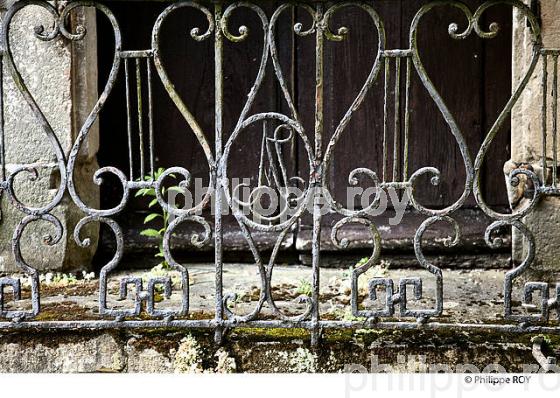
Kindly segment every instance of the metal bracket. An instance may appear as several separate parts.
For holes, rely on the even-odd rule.
[[[545,341],[542,336],[538,336],[532,339],[533,346],[532,347],[532,354],[535,359],[545,372],[551,372],[558,369],[557,362],[557,358],[550,356],[545,356],[542,350]]]

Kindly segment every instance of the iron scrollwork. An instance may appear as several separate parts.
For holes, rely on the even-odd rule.
[[[444,309],[444,271],[428,261],[422,249],[426,231],[439,222],[450,225],[454,235],[443,240],[448,247],[460,243],[461,229],[454,215],[473,193],[477,205],[495,222],[488,226],[485,238],[489,247],[498,247],[499,239],[491,237],[501,227],[515,228],[529,243],[525,261],[504,276],[504,317],[521,332],[532,324],[549,321],[550,309],[559,309],[560,283],[555,287],[555,297],[550,297],[551,285],[531,281],[524,285],[524,306],[532,306],[536,293],[540,298],[540,314],[518,315],[512,310],[513,281],[531,266],[535,256],[535,239],[523,222],[544,195],[558,193],[556,186],[547,186],[545,162],[544,180],[528,169],[517,169],[509,176],[511,185],[525,179],[532,183],[535,192],[523,208],[502,214],[490,208],[483,196],[481,172],[490,147],[535,72],[539,59],[545,61],[552,56],[557,63],[558,51],[543,48],[538,20],[528,7],[518,0],[487,0],[474,11],[458,0],[434,1],[421,7],[411,22],[407,49],[387,49],[385,26],[372,1],[348,1],[335,3],[287,2],[276,7],[271,14],[255,3],[245,1],[207,6],[191,1],[174,2],[162,11],[153,25],[150,49],[125,51],[120,26],[109,6],[93,1],[69,2],[59,9],[44,0],[23,0],[17,2],[4,14],[0,38],[2,61],[37,120],[55,154],[60,180],[52,201],[41,207],[32,207],[16,196],[16,176],[26,174],[32,180],[38,176],[37,169],[26,167],[16,169],[0,183],[2,190],[23,216],[13,235],[13,253],[18,267],[31,278],[32,310],[11,312],[5,308],[6,289],[12,289],[14,301],[21,298],[21,281],[13,278],[0,278],[0,316],[12,320],[4,328],[16,323],[40,327],[41,322],[31,320],[40,313],[39,272],[24,260],[20,249],[22,233],[34,222],[49,222],[57,231],[43,241],[54,246],[65,233],[71,233],[79,246],[87,247],[92,241],[81,233],[90,222],[106,225],[116,242],[114,257],[101,269],[99,283],[99,315],[114,320],[82,321],[84,327],[102,327],[116,321],[121,327],[141,325],[142,321],[128,320],[142,314],[144,301],[147,316],[163,322],[149,324],[215,328],[218,340],[224,328],[246,325],[308,328],[317,342],[321,328],[364,327],[364,321],[347,322],[322,320],[319,308],[320,255],[322,214],[318,205],[325,202],[329,212],[342,218],[332,228],[331,241],[341,249],[351,242],[341,236],[345,226],[352,224],[369,228],[373,251],[365,263],[351,272],[351,309],[354,316],[368,319],[370,327],[410,327],[430,324],[434,327],[470,327],[437,322]],[[418,45],[420,22],[434,9],[450,6],[461,13],[467,26],[461,31],[457,23],[449,24],[448,35],[457,41],[473,35],[487,41],[499,35],[500,27],[494,23],[482,27],[484,12],[497,5],[508,5],[527,18],[534,51],[526,72],[486,136],[473,161],[461,129],[426,71]],[[37,40],[50,41],[61,38],[78,42],[89,34],[86,26],[70,26],[72,12],[84,8],[93,8],[108,21],[113,31],[114,55],[107,81],[66,156],[54,130],[26,85],[12,54],[10,32],[15,15],[27,7],[41,7],[52,19],[52,27],[37,26],[34,31]],[[111,209],[95,209],[82,200],[75,183],[79,155],[123,68],[125,73],[127,106],[132,98],[128,83],[135,80],[140,92],[142,75],[148,76],[148,113],[138,106],[139,126],[145,116],[149,122],[147,153],[143,145],[145,132],[140,128],[140,176],[134,177],[130,121],[133,109],[127,108],[130,172],[104,166],[95,172],[92,183],[101,186],[108,174],[117,179],[123,190],[119,203]],[[165,298],[172,295],[174,284],[170,276],[152,278],[146,282],[139,278],[125,277],[118,281],[118,296],[124,300],[134,289],[133,308],[113,308],[108,302],[108,279],[122,261],[124,246],[123,232],[116,219],[138,189],[155,189],[158,204],[175,218],[166,229],[163,239],[164,257],[179,276],[180,308],[158,308],[154,292],[161,286]],[[424,167],[413,171],[409,169],[410,97],[411,79],[415,73],[440,112],[461,154],[465,176],[460,197],[447,207],[435,209],[423,205],[416,195],[423,177],[429,177],[432,185],[441,184],[442,174],[436,167]],[[181,9],[204,16],[207,25],[191,27],[190,36],[195,41],[213,41],[215,54],[215,132],[205,131],[175,87],[160,49],[161,31],[170,15]],[[381,233],[368,214],[380,205],[379,191],[393,189],[409,196],[412,208],[425,217],[413,238],[415,256],[421,268],[435,280],[433,307],[413,310],[409,302],[421,300],[426,294],[425,280],[419,276],[404,277],[397,281],[385,276],[368,280],[368,295],[372,304],[381,301],[380,290],[385,294],[381,309],[361,308],[357,281],[381,260]],[[170,175],[182,177],[181,189],[191,190],[192,172],[181,167],[172,167],[156,179],[142,177],[154,175],[152,100],[151,81],[158,78],[186,124],[186,134],[193,134],[207,162],[210,190],[199,202],[187,209],[177,209],[166,202],[161,190]],[[358,167],[349,174],[348,184],[355,187],[364,176],[379,193],[361,210],[351,210],[333,199],[329,181],[334,149],[375,83],[384,79],[384,107],[382,171]],[[324,43],[348,40],[349,27],[333,27],[336,15],[346,8],[355,8],[368,15],[377,44],[367,79],[332,132],[323,123]],[[310,206],[313,217],[312,293],[298,298],[305,308],[299,315],[288,315],[276,304],[272,291],[274,266],[279,252],[289,232],[295,228]],[[312,21],[293,23],[293,33],[305,40],[315,40],[315,110],[313,131],[305,130],[278,56],[277,27],[280,17],[296,7]],[[218,209],[227,202],[251,251],[260,279],[260,293],[254,308],[247,314],[237,314],[229,307],[236,295],[223,289],[222,220],[218,210],[213,222],[198,214],[211,205]],[[195,223],[204,230],[190,242],[198,248],[214,243],[216,254],[216,312],[213,320],[189,321],[189,271],[172,256],[174,230],[185,223]],[[258,71],[232,132],[223,130],[224,47],[248,40],[257,35],[263,36]],[[231,185],[231,162],[235,161],[232,148],[243,133],[256,127],[262,131],[258,186]],[[270,67],[289,111],[284,114],[274,111],[252,113],[253,105]],[[290,174],[284,158],[284,146],[297,139],[300,143],[310,172],[308,178]],[[67,194],[84,215],[72,231],[66,231],[53,211]],[[278,192],[286,205],[278,214],[256,218],[249,216],[266,190]],[[245,24],[234,29],[230,20],[242,8],[256,15],[261,31],[251,33]],[[271,255],[266,260],[251,234],[259,231],[277,234]],[[388,146],[391,127],[388,119],[391,91],[387,81],[394,74],[394,148]],[[260,319],[265,304],[271,309],[273,319]],[[240,200],[237,193],[244,188],[250,188],[249,200]],[[299,185],[301,193],[294,196],[288,188]],[[403,79],[405,104],[400,102]],[[403,143],[395,138],[403,131]],[[214,133],[214,148],[208,139]]]

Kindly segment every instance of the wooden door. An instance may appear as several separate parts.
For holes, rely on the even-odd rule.
[[[473,158],[489,128],[511,93],[511,7],[495,7],[486,14],[486,22],[499,22],[501,29],[496,39],[483,40],[472,34],[464,40],[453,40],[448,33],[449,24],[455,22],[464,28],[466,21],[459,11],[449,8],[432,11],[422,22],[418,35],[422,58],[428,73],[454,115],[467,141]],[[428,207],[443,207],[455,201],[461,193],[465,178],[462,158],[449,129],[413,70],[410,88],[410,172],[425,166],[437,167],[443,174],[438,187],[425,183],[417,197]],[[376,53],[377,37],[371,19],[363,10],[351,7],[338,13],[332,21],[333,26],[348,26],[348,38],[341,42],[325,42],[324,126],[326,143],[368,75]],[[214,51],[212,39],[201,42],[193,41],[188,32],[194,27],[205,29],[207,24],[202,14],[189,9],[177,13],[167,22],[161,38],[162,48],[171,79],[211,140],[214,129]],[[382,167],[382,137],[384,117],[384,80],[382,74],[369,93],[363,105],[355,114],[337,145],[329,181],[334,198],[344,202],[349,173],[357,167],[367,167],[378,172]],[[315,37],[298,37],[291,29],[296,21],[309,26],[310,18],[301,8],[283,14],[279,21],[277,36],[280,62],[306,131],[313,131],[315,102]],[[251,37],[242,43],[224,43],[224,130],[227,137],[235,125],[258,70],[263,46],[261,22],[251,10],[240,10],[231,17],[230,26],[234,33],[241,24],[249,27]],[[183,166],[199,177],[207,180],[208,165],[193,136],[156,77],[154,81],[154,115],[156,139],[156,163],[162,167]],[[100,163],[128,170],[124,79],[122,75],[101,115],[101,136]],[[151,27],[166,3],[130,2],[107,2],[120,22],[125,50],[147,49],[151,47]],[[387,49],[408,49],[410,24],[424,0],[381,0],[374,3],[387,31]],[[494,143],[485,165],[484,184],[487,201],[495,207],[507,207],[502,167],[509,156],[509,132],[505,128]],[[235,145],[232,156],[235,160],[232,175],[257,180],[261,151],[260,130],[245,132]],[[383,234],[385,250],[410,251],[413,235],[421,220],[419,215],[410,212],[398,226],[388,226],[389,212],[375,219]],[[479,250],[487,222],[471,198],[457,216],[464,230],[464,250]],[[254,113],[264,111],[289,112],[269,62],[266,77],[253,108]],[[141,252],[154,244],[138,235],[146,202],[132,201],[122,222],[127,230],[127,248]],[[112,32],[105,20],[98,18],[100,85],[104,85],[112,57]],[[285,256],[293,257],[309,251],[311,242],[310,217],[304,216],[297,230],[284,243]],[[295,138],[283,153],[291,175],[307,176],[309,172],[302,144]],[[234,220],[226,218],[225,250],[242,256],[248,249]],[[121,195],[115,185],[105,184],[102,193],[103,206],[108,207]],[[324,220],[323,250],[335,251],[330,241],[330,228],[337,219],[327,216]],[[388,119],[394,120],[395,74],[391,74]],[[265,234],[256,234],[260,248],[266,251],[272,247],[273,239]],[[357,229],[354,250],[369,247]],[[276,2],[266,1],[261,4],[270,17]],[[405,103],[404,74],[401,74],[400,104]],[[404,106],[400,105],[399,121],[404,120]],[[478,1],[467,1],[474,10]],[[397,134],[402,141],[402,127]]]

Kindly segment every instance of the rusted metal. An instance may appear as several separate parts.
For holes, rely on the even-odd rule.
[[[24,217],[14,231],[12,249],[17,265],[31,279],[32,309],[23,311],[7,311],[5,288],[11,288],[14,302],[21,299],[21,280],[0,277],[0,316],[5,319],[0,328],[98,329],[156,327],[213,328],[218,344],[228,327],[309,328],[313,345],[319,342],[322,329],[342,328],[491,330],[525,333],[560,333],[560,327],[549,325],[551,310],[559,310],[560,285],[529,281],[524,285],[523,306],[537,312],[529,314],[515,312],[512,296],[514,282],[534,263],[535,239],[523,221],[544,195],[557,195],[557,116],[558,50],[542,48],[539,22],[531,10],[519,0],[486,1],[473,11],[462,2],[450,0],[434,1],[419,8],[410,27],[408,48],[387,50],[385,26],[372,1],[333,2],[283,2],[269,15],[256,2],[204,3],[185,1],[173,2],[159,15],[153,27],[151,48],[131,51],[123,49],[120,27],[109,5],[92,1],[72,1],[58,8],[43,0],[22,0],[13,4],[3,17],[0,39],[2,62],[39,122],[56,157],[61,179],[52,202],[38,208],[28,207],[15,195],[15,176],[24,173],[37,177],[38,170],[24,166],[5,174],[3,110],[4,103],[0,102],[1,189]],[[526,73],[483,141],[473,161],[460,127],[426,72],[417,43],[418,25],[435,8],[450,7],[462,12],[467,26],[461,32],[455,22],[448,27],[449,36],[458,40],[474,35],[485,41],[498,35],[498,25],[481,26],[485,10],[500,4],[507,4],[526,17],[534,54]],[[49,122],[26,85],[13,58],[9,33],[15,14],[30,6],[43,8],[55,21],[50,29],[35,28],[38,40],[50,41],[61,36],[71,41],[83,40],[88,28],[79,25],[68,31],[69,16],[80,7],[96,8],[101,16],[109,21],[114,34],[114,57],[107,83],[79,132],[67,158]],[[367,214],[379,206],[379,194],[364,209],[352,210],[335,201],[329,191],[328,178],[336,145],[351,119],[379,78],[384,77],[383,166],[381,172],[358,167],[349,174],[348,185],[356,186],[361,175],[379,189],[395,189],[409,196],[411,206],[425,217],[413,238],[415,254],[419,265],[435,279],[435,295],[431,308],[412,308],[409,304],[425,297],[423,278],[414,275],[395,281],[388,277],[374,278],[368,282],[370,300],[378,304],[384,296],[382,309],[363,308],[358,296],[358,279],[381,260],[381,233]],[[454,216],[472,193],[483,212],[495,221],[486,229],[485,242],[494,249],[502,242],[493,234],[503,227],[515,228],[529,243],[525,259],[504,277],[504,324],[442,323],[444,282],[442,270],[429,262],[422,251],[425,232],[439,222],[452,226],[453,235],[443,241],[448,247],[459,243],[462,231]],[[92,239],[81,236],[85,224],[104,223],[114,235],[116,249],[113,258],[101,269],[99,283],[99,314],[102,319],[89,321],[33,321],[40,312],[39,272],[22,258],[20,244],[24,230],[38,220],[53,224],[57,233],[44,241],[50,245],[57,244],[64,232],[71,233],[79,246],[88,247]],[[533,75],[540,59],[543,66],[543,180],[526,167],[513,170],[509,182],[518,183],[521,176],[533,182],[534,194],[522,208],[503,214],[487,206],[481,186],[481,176],[488,149]],[[124,250],[123,231],[115,219],[124,209],[135,189],[154,188],[160,206],[175,217],[164,232],[163,247],[165,259],[179,276],[180,307],[167,309],[155,302],[156,291],[159,286],[166,298],[172,294],[173,282],[170,276],[154,277],[147,281],[127,276],[119,281],[119,294],[123,299],[135,286],[133,308],[112,308],[108,302],[108,277],[119,266]],[[462,195],[448,207],[435,209],[424,206],[415,197],[421,177],[429,177],[433,186],[441,183],[441,172],[432,166],[409,170],[411,74],[416,73],[444,119],[462,155],[465,178]],[[212,40],[214,45],[215,80],[215,125],[213,149],[206,133],[172,84],[160,52],[160,30],[168,17],[180,8],[204,15],[207,26],[193,28],[189,34],[196,41]],[[121,183],[123,194],[119,204],[109,209],[96,209],[83,202],[75,186],[78,154],[114,87],[121,67],[125,70],[129,174],[112,167],[101,167],[94,175],[94,184],[101,185],[104,174],[111,174]],[[172,175],[183,177],[182,189],[191,189],[192,175],[183,167],[171,167],[155,180],[152,80],[158,78],[195,137],[208,163],[210,189],[199,202],[187,209],[173,208],[161,192],[165,180]],[[324,124],[325,42],[347,40],[348,27],[332,28],[333,15],[349,7],[359,8],[369,16],[378,41],[369,76],[338,124],[329,135]],[[370,229],[373,252],[364,264],[351,271],[351,313],[366,320],[338,321],[321,319],[319,282],[321,273],[321,206],[326,202],[330,212],[343,217],[332,229],[332,243],[339,248],[350,244],[340,233],[350,223]],[[276,29],[279,16],[296,7],[310,15],[311,27],[298,22],[293,27],[294,34],[315,39],[315,104],[313,132],[305,131],[277,55]],[[271,292],[275,260],[285,238],[303,216],[311,202],[313,221],[311,294],[298,298],[306,307],[299,315],[288,315],[278,307]],[[252,200],[242,203],[234,193],[242,186],[231,186],[228,165],[233,159],[232,147],[241,133],[249,127],[262,124],[263,133],[258,185],[250,195],[257,198],[263,189],[271,186],[293,205],[293,214],[283,213],[254,220],[239,208],[251,208]],[[193,246],[202,247],[213,241],[215,249],[215,313],[212,320],[189,320],[189,269],[173,259],[171,240],[175,229],[185,223],[195,223],[204,230],[192,239]],[[221,208],[228,204],[253,255],[262,286],[254,308],[249,314],[236,314],[229,306],[236,296],[223,290],[223,224]],[[224,131],[223,119],[224,97],[224,47],[246,40],[251,35],[263,35],[263,46],[258,72],[233,131]],[[286,115],[275,111],[253,114],[251,110],[270,64],[289,111]],[[282,157],[282,145],[292,140],[299,140],[311,172],[307,179],[290,175]],[[73,231],[66,231],[54,213],[66,193],[84,214]],[[552,180],[548,181],[547,139],[548,107],[548,61],[553,63],[552,116],[553,141]],[[240,7],[255,13],[263,31],[250,33],[246,26],[239,26],[236,33],[231,32],[230,18]],[[251,236],[253,231],[275,232],[278,237],[271,255],[266,260]],[[140,176],[134,176],[133,120],[136,116],[138,127]],[[389,80],[394,73],[394,118],[391,130],[388,118],[391,97]],[[301,196],[290,197],[287,188],[292,183],[304,187]],[[147,78],[148,109],[143,102],[143,76]],[[213,206],[214,220],[206,219],[198,214]],[[261,319],[263,306],[269,306],[274,319]],[[131,87],[136,87],[136,115],[133,115]],[[146,154],[144,123],[147,116],[148,144]],[[148,320],[130,320],[145,311]],[[532,302],[535,294],[541,297],[537,306]],[[400,100],[404,80],[405,101]],[[266,159],[272,165],[265,171]],[[136,72],[128,71],[132,62]]]

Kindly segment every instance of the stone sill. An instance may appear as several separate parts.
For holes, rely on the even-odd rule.
[[[503,282],[506,269],[443,269],[444,287],[444,313],[437,321],[447,323],[503,323]],[[80,279],[70,283],[59,281],[41,283],[41,311],[36,320],[47,321],[99,320],[98,301],[98,279]],[[306,266],[284,265],[275,267],[272,279],[272,294],[279,309],[289,316],[296,316],[305,312],[306,304],[298,301],[300,296],[310,289],[312,269]],[[322,320],[353,320],[350,311],[350,268],[322,268],[320,282]],[[238,297],[232,311],[240,315],[247,314],[254,309],[260,294],[260,278],[256,265],[237,264],[224,264],[223,271],[224,295],[235,292]],[[215,277],[214,264],[188,264],[190,283],[190,307],[187,319],[213,319],[215,303],[214,288]],[[435,281],[431,274],[420,268],[395,268],[391,265],[384,264],[373,268],[359,278],[360,298],[366,306],[372,305],[368,298],[368,280],[377,277],[386,277],[397,281],[405,277],[419,277],[423,279],[424,298],[415,302],[411,293],[409,308],[431,308],[434,304]],[[168,275],[178,275],[174,271],[140,270],[130,270],[111,273],[108,282],[108,308],[134,308],[134,288],[130,285],[127,300],[118,300],[119,282],[124,276],[142,278],[146,285],[149,278]],[[22,281],[22,300],[15,304],[7,291],[5,310],[27,309],[31,307],[30,288],[25,284],[26,276],[20,276]],[[156,292],[156,308],[180,308],[181,298],[177,291],[180,286],[176,278],[172,296],[168,300]],[[514,307],[520,306],[522,279],[516,279],[514,290]],[[273,319],[274,316],[265,304],[261,313],[261,319]],[[552,280],[559,279],[557,275],[549,273],[548,277]],[[142,314],[136,320],[150,319]],[[385,300],[382,293],[379,300]]]
[[[499,364],[508,372],[537,372],[538,367],[531,353],[530,336],[521,336],[460,333],[436,333],[396,331],[367,331],[326,333],[320,347],[311,349],[305,333],[300,330],[276,331],[257,329],[240,329],[230,333],[224,345],[218,348],[213,342],[213,334],[201,331],[153,330],[98,332],[68,331],[26,333],[22,331],[1,334],[0,347],[0,372],[95,372],[218,373],[242,372],[257,373],[312,373],[319,372],[334,373],[348,371],[348,366],[364,371],[383,372],[382,369],[371,368],[372,364],[388,365],[384,372],[432,372],[436,370],[455,371],[462,364],[473,365],[482,371],[487,365]],[[552,339],[552,346],[560,347],[560,341]]]
[[[301,329],[269,329],[241,328],[228,331],[221,347],[214,345],[212,331],[208,329],[181,329],[165,327],[160,329],[108,330],[4,330],[0,332],[0,372],[309,372],[342,372],[347,365],[356,364],[363,370],[371,370],[372,355],[378,356],[378,363],[389,365],[388,371],[427,372],[437,364],[452,372],[461,364],[472,364],[481,370],[490,364],[500,364],[507,372],[523,372],[526,366],[537,365],[531,354],[531,335],[491,331],[415,330],[325,330],[318,348],[311,348],[308,331]],[[503,302],[501,296],[504,270],[477,269],[468,271],[444,270],[445,290],[444,314],[439,321],[468,323],[475,322],[502,323]],[[81,280],[65,286],[59,283],[46,284],[42,290],[42,311],[36,320],[51,321],[100,319],[98,315],[97,280]],[[345,319],[349,308],[346,284],[347,269],[321,269],[322,312],[324,319]],[[214,303],[213,291],[213,264],[197,264],[189,266],[191,278],[191,309],[189,319],[212,319]],[[244,264],[229,264],[224,269],[225,292],[236,292],[242,295],[235,310],[247,314],[254,307],[258,278],[255,266]],[[303,306],[293,303],[300,279],[310,278],[310,267],[277,266],[273,276],[273,291],[279,306],[291,315],[301,313]],[[430,278],[417,269],[376,269],[376,273],[396,279],[406,276],[424,276],[426,296],[430,298]],[[116,293],[118,277],[153,275],[146,271],[115,273],[108,287],[111,294]],[[560,348],[560,336],[550,336],[552,347]],[[176,297],[158,304],[170,307],[179,303]],[[131,306],[131,297],[126,302],[112,301],[110,305]],[[271,315],[265,307],[262,316]],[[430,305],[427,298],[423,306]]]

